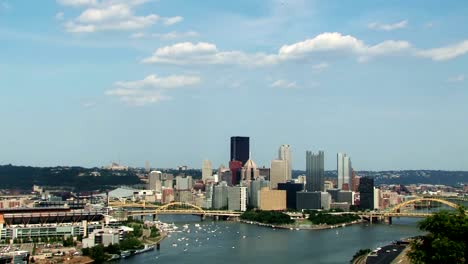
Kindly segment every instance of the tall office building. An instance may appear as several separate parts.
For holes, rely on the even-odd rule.
[[[207,179],[211,177],[213,172],[212,167],[211,161],[207,160],[204,160],[202,164],[202,179],[205,184],[207,180]]]
[[[231,173],[231,185],[234,186],[238,185],[240,182],[242,178],[241,179],[242,166],[242,162],[237,160],[233,160],[229,162],[229,166]]]
[[[363,209],[368,209],[373,210],[374,208],[374,180],[373,178],[365,177],[361,177],[360,180],[359,190],[360,194],[360,205],[359,207]]]
[[[249,137],[241,137],[237,136],[235,137],[231,137],[231,153],[230,160],[233,161],[238,161],[242,162],[242,167],[246,163],[249,158],[250,152],[249,141]]]
[[[162,190],[162,182],[161,184],[162,173],[159,171],[151,171],[149,174],[148,188],[149,190],[153,190],[157,192],[161,192]]]
[[[245,181],[252,181],[258,178],[259,176],[259,171],[257,167],[257,166],[253,160],[249,159],[242,168],[241,173],[241,179]]]
[[[265,187],[269,187],[270,183],[270,182],[265,180],[261,177],[262,178],[257,178],[257,179],[251,182],[250,189],[250,194],[249,205],[255,208],[258,208],[259,206],[258,191]]]
[[[287,182],[287,161],[285,160],[272,160],[271,162],[270,175],[270,184],[271,189],[277,189],[278,187],[278,183],[283,183]]]
[[[318,192],[324,191],[324,152],[320,151],[316,154],[310,151],[306,151],[306,191],[311,192],[320,191]]]
[[[353,171],[350,157],[345,153],[338,153],[337,156],[337,164],[338,182],[338,186],[336,186],[340,189],[347,190],[352,190],[353,185],[352,180]]]
[[[213,195],[212,199],[213,203],[212,209],[224,209],[228,207],[228,187],[226,182],[220,182],[219,185],[213,187]]]
[[[286,160],[287,162],[287,180],[291,180],[292,178],[292,161],[290,145],[286,145],[284,144],[280,146],[279,151],[278,159],[281,160]]]
[[[303,184],[299,183],[295,183],[291,181],[286,182],[288,183],[279,183],[278,186],[278,190],[285,190],[286,192],[286,202],[287,208],[291,209],[295,209],[296,207],[296,193],[302,191],[303,191]]]
[[[247,187],[228,187],[228,210],[237,211],[246,211],[247,207]]]

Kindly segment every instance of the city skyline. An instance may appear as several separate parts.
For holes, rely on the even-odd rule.
[[[0,111],[3,123],[0,139],[0,163],[31,166],[102,166],[113,161],[135,167],[143,167],[146,160],[161,167],[175,167],[183,163],[196,168],[207,158],[214,167],[229,163],[229,136],[241,135],[250,136],[252,158],[259,167],[266,166],[277,157],[277,147],[282,144],[291,145],[293,169],[305,169],[304,152],[321,149],[325,151],[325,170],[336,168],[335,153],[346,152],[351,156],[357,170],[396,170],[403,169],[468,170],[467,140],[468,128],[468,91],[466,87],[468,56],[468,29],[459,25],[468,24],[468,5],[462,1],[397,1],[392,2],[367,0],[358,2],[289,0],[241,1],[208,1],[201,5],[199,1],[163,0],[46,0],[42,1],[0,0]]]

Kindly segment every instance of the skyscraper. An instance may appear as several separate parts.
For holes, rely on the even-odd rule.
[[[234,161],[234,160],[242,162],[242,166],[246,163],[249,158],[250,153],[249,142],[249,137],[241,137],[237,136],[235,137],[231,137],[231,152],[230,161]]]
[[[336,186],[340,189],[347,190],[351,190],[353,185],[352,180],[352,176],[353,172],[351,160],[349,156],[348,157],[346,153],[338,153],[337,156],[337,164],[338,182],[338,186]]]
[[[206,182],[206,181],[208,178],[212,176],[212,166],[211,161],[208,160],[204,160],[202,164],[202,179],[205,184]]]
[[[278,159],[281,160],[286,160],[287,162],[287,180],[291,180],[292,178],[292,162],[290,145],[286,145],[284,144],[280,146],[279,151]]]
[[[359,190],[360,194],[360,205],[359,207],[363,209],[368,209],[373,210],[374,208],[374,180],[373,178],[365,177],[361,177],[360,180]]]
[[[287,182],[287,161],[285,160],[272,160],[271,162],[270,175],[270,183],[271,189],[277,189],[278,185],[278,183],[283,183]]]
[[[324,191],[324,152],[320,151],[316,154],[310,151],[306,151],[306,190],[310,192],[319,191]]]

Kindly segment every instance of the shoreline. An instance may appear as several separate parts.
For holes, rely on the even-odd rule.
[[[335,225],[312,225],[312,224],[307,226],[303,225],[278,225],[262,223],[258,222],[239,219],[238,221],[241,223],[254,225],[276,229],[276,228],[280,229],[299,230],[322,230],[339,228],[362,223],[365,222],[362,220],[358,220],[351,222],[344,223]]]

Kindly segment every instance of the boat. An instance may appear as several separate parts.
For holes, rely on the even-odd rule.
[[[112,254],[110,259],[107,261],[110,261],[117,260],[121,258],[121,256],[117,254]]]
[[[122,251],[120,255],[122,258],[127,258],[131,256],[131,252],[129,251]]]
[[[145,245],[145,247],[144,248],[140,250],[136,250],[135,253],[135,254],[139,254],[154,250],[155,248],[155,246],[153,245]]]
[[[172,243],[173,248],[174,247],[177,247],[177,244],[176,243]]]

